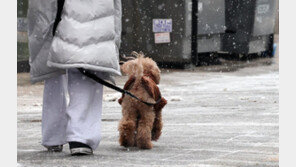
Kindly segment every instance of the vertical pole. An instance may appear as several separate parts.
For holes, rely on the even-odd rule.
[[[192,0],[192,33],[191,50],[191,60],[193,64],[198,65],[198,46],[197,42],[198,28],[198,0]]]

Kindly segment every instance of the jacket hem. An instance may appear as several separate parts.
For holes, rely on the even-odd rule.
[[[32,73],[31,76],[31,83],[34,84],[38,82],[40,82],[50,78],[58,76],[66,73],[66,71],[62,70],[57,70],[59,71],[52,72],[44,75],[36,76],[32,76]]]
[[[121,72],[112,68],[98,66],[94,65],[78,63],[70,64],[64,64],[56,63],[49,61],[47,61],[47,66],[52,67],[63,69],[76,68],[82,68],[95,71],[106,72],[119,76],[122,76]]]

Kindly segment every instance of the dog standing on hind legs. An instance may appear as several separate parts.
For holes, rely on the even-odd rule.
[[[143,53],[139,53],[133,52],[132,54],[137,56],[137,59],[130,60],[124,63],[121,68],[123,72],[127,74],[129,77],[128,81],[125,84],[124,89],[129,91],[142,100],[150,103],[154,103],[161,98],[160,102],[154,105],[148,105],[141,102],[129,96],[122,96],[118,101],[122,107],[122,118],[120,121],[118,130],[120,134],[119,142],[121,146],[128,147],[137,147],[143,149],[151,149],[153,146],[151,140],[157,141],[160,137],[163,124],[162,121],[162,108],[168,103],[161,95],[158,86],[160,79],[160,71],[156,63],[150,58],[145,58]]]

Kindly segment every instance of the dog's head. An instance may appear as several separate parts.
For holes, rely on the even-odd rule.
[[[130,57],[124,57],[129,59],[131,59],[130,60],[126,62],[121,66],[121,70],[126,74],[129,76],[142,76],[144,75],[149,77],[157,84],[159,84],[160,80],[160,72],[161,72],[157,65],[155,61],[154,61],[150,58],[147,57],[145,58],[143,53],[141,51],[140,53],[132,52],[132,55],[137,56],[134,59]]]

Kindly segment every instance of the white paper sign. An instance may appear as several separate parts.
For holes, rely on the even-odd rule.
[[[258,5],[257,8],[257,13],[260,14],[264,14],[268,12],[270,8],[269,4],[260,4],[262,5]]]
[[[153,19],[153,32],[172,32],[172,19]]]
[[[155,43],[157,44],[166,43],[170,43],[170,33],[155,33]]]

